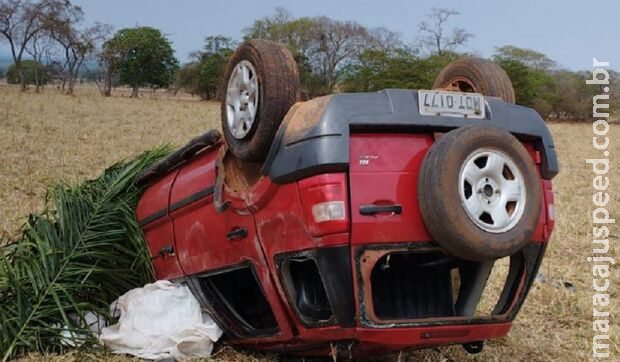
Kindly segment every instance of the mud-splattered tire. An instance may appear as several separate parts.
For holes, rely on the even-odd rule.
[[[433,89],[446,89],[455,91],[480,93],[487,96],[498,97],[509,103],[515,104],[515,93],[511,82],[505,71],[497,64],[489,60],[478,58],[464,58],[453,62],[443,68],[433,85]]]
[[[221,110],[223,131],[227,144],[234,155],[243,160],[259,162],[265,159],[274,136],[282,120],[290,108],[299,99],[299,74],[295,60],[285,46],[271,41],[254,39],[241,44],[231,57],[227,65],[221,92],[222,98]]]
[[[466,126],[449,132],[433,144],[424,160],[418,182],[418,196],[421,213],[428,229],[438,243],[449,253],[463,259],[477,261],[490,260],[514,254],[529,241],[536,228],[541,207],[541,189],[536,168],[526,149],[513,135],[495,126]]]

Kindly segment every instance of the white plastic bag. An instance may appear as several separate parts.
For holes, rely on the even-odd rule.
[[[199,304],[186,285],[173,283],[168,281],[158,281],[143,287],[131,290],[119,298],[111,307],[112,313],[120,317],[117,324],[103,329],[99,339],[106,346],[114,353],[123,354],[129,354],[146,359],[159,359],[172,357],[178,359],[190,357],[208,357],[212,353],[213,344],[222,336],[222,331],[207,314],[202,312]]]

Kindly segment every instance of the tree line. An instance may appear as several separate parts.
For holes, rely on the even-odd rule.
[[[477,55],[459,51],[474,35],[462,28],[449,26],[450,19],[460,14],[455,10],[433,8],[425,21],[418,25],[418,39],[408,44],[401,38],[400,34],[385,28],[368,28],[356,22],[335,20],[324,16],[295,18],[285,9],[277,8],[274,14],[256,20],[243,30],[244,39],[263,38],[287,44],[299,66],[302,87],[305,98],[310,98],[335,92],[358,92],[377,91],[389,88],[430,89],[441,69],[458,58]],[[588,73],[564,69],[542,52],[507,45],[496,48],[491,58],[505,70],[512,81],[518,104],[536,109],[543,117],[565,120],[585,120],[590,118],[592,113],[592,97],[600,91],[596,87],[585,84]],[[205,47],[200,51],[193,53],[192,60],[180,68],[174,87],[175,91],[181,88],[206,100],[217,98],[227,57],[232,53],[237,43],[232,39],[219,35],[207,37]],[[618,89],[620,74],[611,70],[612,92]]]
[[[112,26],[101,23],[85,25],[83,9],[67,0],[0,0],[0,37],[9,47],[13,62],[7,71],[6,78],[9,83],[18,84],[24,92],[29,84],[34,85],[37,93],[50,80],[58,82],[63,92],[73,94],[76,81],[85,74],[100,87],[102,94],[109,95],[114,79],[133,88],[132,96],[136,96],[138,87],[147,85],[151,86],[168,87],[178,70],[178,61],[175,57],[171,44],[159,30],[148,27],[121,29],[112,36]],[[98,63],[97,69],[83,71],[86,60]]]
[[[228,58],[240,41],[221,35],[207,35],[203,48],[191,54],[188,62],[180,66],[170,42],[158,29],[147,27],[126,28],[113,33],[111,26],[99,23],[86,26],[82,9],[66,0],[0,0],[0,32],[10,49],[14,61],[6,75],[8,82],[19,84],[24,91],[28,84],[34,84],[37,92],[48,81],[58,82],[65,93],[72,94],[75,82],[81,77],[95,82],[104,96],[109,96],[115,85],[126,85],[132,88],[132,96],[137,97],[139,87],[166,88],[175,94],[182,90],[207,100],[220,98],[223,72]],[[342,21],[323,16],[313,17],[295,17],[284,8],[277,8],[272,15],[257,19],[243,30],[244,39],[261,38],[286,43],[298,64],[304,99],[336,92],[376,91],[387,88],[429,89],[441,69],[455,59],[476,55],[460,51],[474,35],[462,28],[449,26],[450,20],[460,14],[455,10],[433,8],[425,21],[418,24],[418,38],[408,44],[398,33],[385,28],[369,28],[353,21]],[[508,73],[515,89],[517,103],[534,108],[545,117],[579,120],[591,117],[591,99],[599,89],[585,84],[586,73],[563,69],[543,53],[508,45],[497,48],[491,58]],[[85,62],[98,64],[94,69],[83,69]],[[611,71],[611,78],[620,79],[618,73]]]

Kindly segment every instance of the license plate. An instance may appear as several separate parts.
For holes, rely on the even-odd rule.
[[[441,91],[418,90],[419,102],[419,110],[421,115],[445,116],[471,118],[481,119],[485,118],[485,106],[483,94],[473,93],[465,93]]]

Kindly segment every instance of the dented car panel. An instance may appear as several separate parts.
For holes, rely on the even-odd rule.
[[[557,170],[552,141],[545,126],[527,110],[489,98],[486,121],[434,118],[417,114],[415,91],[388,91],[380,93],[330,96],[294,105],[280,127],[267,162],[261,167],[255,164],[245,166],[233,158],[218,137],[195,154],[153,176],[135,212],[144,230],[158,279],[185,280],[199,301],[230,338],[228,342],[272,351],[308,355],[327,355],[331,353],[354,356],[399,349],[481,341],[506,335],[532,284],[554,226],[552,178]],[[420,170],[430,148],[444,132],[468,122],[496,122],[506,126],[515,114],[527,116],[505,127],[519,136],[536,166],[544,198],[538,223],[529,243],[510,259],[493,308],[483,316],[476,308],[495,263],[461,260],[447,253],[431,235],[422,218],[417,194]]]

